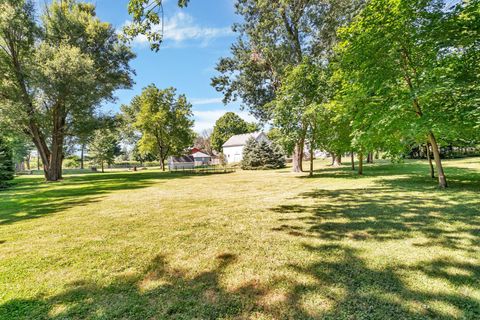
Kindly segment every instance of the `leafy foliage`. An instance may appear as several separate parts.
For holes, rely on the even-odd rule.
[[[221,151],[224,143],[230,138],[235,135],[248,133],[258,131],[259,128],[257,124],[252,123],[248,123],[239,116],[233,112],[227,112],[221,117],[216,121],[213,131],[210,138],[213,149],[217,151]]]
[[[263,140],[259,142],[253,138],[249,138],[244,148],[243,153],[243,158],[241,164],[242,169],[246,170],[261,169],[272,169],[281,168],[285,167],[285,158],[282,150],[277,144]]]
[[[145,88],[140,95],[135,97],[129,106],[122,106],[122,112],[129,115],[130,125],[142,135],[138,143],[138,148],[141,153],[146,154],[154,154],[160,162],[162,169],[165,169],[165,161],[168,156],[182,153],[184,150],[192,145],[195,135],[192,129],[194,122],[192,118],[192,106],[187,100],[185,95],[176,96],[176,89],[172,88],[163,89],[163,90],[157,88],[152,84]]]
[[[62,175],[63,148],[66,137],[78,133],[86,118],[90,117],[99,104],[106,100],[113,101],[113,92],[118,89],[131,87],[132,83],[129,62],[134,56],[128,47],[119,40],[115,30],[110,24],[100,21],[96,15],[94,5],[73,0],[52,1],[40,18],[36,20],[33,1],[28,0],[7,0],[0,3],[0,70],[7,80],[0,83],[0,110],[10,126],[29,136],[39,152],[42,159],[47,180],[59,180]]]
[[[120,149],[117,134],[113,130],[106,128],[108,129],[99,129],[95,130],[92,140],[89,145],[89,155],[92,159],[94,163],[100,165],[103,173],[105,164],[112,165],[116,156],[120,153]]]
[[[151,49],[154,51],[158,51],[163,40],[163,36],[161,26],[163,26],[163,0],[130,0],[128,4],[128,13],[132,16],[133,20],[132,22],[123,28],[124,34],[126,38],[131,40],[137,36],[141,35],[145,36],[150,43]],[[186,7],[189,1],[190,0],[178,0],[178,7]]]
[[[348,27],[341,29],[340,35],[343,40],[337,49],[347,104],[355,117],[353,122],[355,141],[362,148],[374,145],[397,151],[402,149],[398,142],[414,140],[419,142],[428,140],[432,146],[438,173],[440,186],[445,188],[446,182],[440,157],[437,136],[439,141],[470,134],[476,122],[471,116],[476,108],[472,104],[478,92],[478,76],[472,74],[478,67],[468,68],[468,62],[474,56],[478,56],[479,48],[478,41],[472,41],[472,35],[478,35],[478,28],[465,22],[464,15],[468,16],[467,20],[479,20],[478,0],[459,3],[453,11],[446,10],[444,0],[417,0],[407,1],[385,0],[372,0]]]
[[[0,136],[0,187],[4,186],[5,181],[12,180],[14,176],[14,171],[13,154],[10,146],[4,138]]]

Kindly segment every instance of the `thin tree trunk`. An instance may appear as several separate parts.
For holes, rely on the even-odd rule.
[[[331,155],[332,161],[331,160],[331,165],[334,166],[335,162],[336,155],[335,157],[335,155],[332,151]]]
[[[447,188],[447,181],[444,172],[440,156],[439,148],[435,137],[433,133],[433,132],[430,131],[428,135],[428,139],[432,147],[433,155],[434,155],[434,159],[437,170],[438,180],[440,189],[441,188]]]
[[[313,176],[314,164],[314,151],[312,147],[310,145],[310,171],[309,176],[311,177]]]
[[[354,154],[353,150],[351,153],[351,166],[353,172],[355,169]]]
[[[373,158],[373,152],[369,152],[367,155],[367,163],[374,163]]]
[[[102,159],[101,164],[101,168],[103,174],[104,172],[104,162]]]
[[[430,154],[430,147],[428,142],[427,141],[426,148],[426,156],[429,163],[430,171],[431,178],[435,178],[435,175],[434,168]]]
[[[80,169],[82,169],[83,171],[84,167],[84,154],[85,144],[82,143],[81,146],[81,150]]]
[[[26,163],[27,170],[31,170],[30,161],[31,157],[30,153],[28,153],[25,159],[25,163]]]
[[[358,173],[359,175],[363,175],[363,153],[360,152],[358,155],[358,159],[359,163],[358,168]]]
[[[447,183],[442,164],[439,150],[437,142],[433,132],[429,131],[428,136],[428,140],[432,147],[432,150],[434,157],[435,164],[437,168],[438,179],[440,188],[447,188]],[[409,61],[411,61],[410,57],[407,50],[404,47],[401,53],[403,61],[403,68],[405,73],[404,78],[409,88],[411,93],[414,94],[415,90],[411,77],[409,73]],[[413,107],[416,113],[419,118],[423,117],[423,113],[418,98],[414,97],[413,100]],[[412,68],[412,69],[416,77],[416,69]]]

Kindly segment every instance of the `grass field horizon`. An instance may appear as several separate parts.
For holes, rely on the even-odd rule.
[[[392,319],[479,319],[480,313],[480,157],[444,161],[449,189],[438,190],[436,180],[430,179],[427,161],[410,160],[397,164],[381,161],[365,167],[364,176],[357,176],[346,163],[340,168],[330,167],[326,161],[316,161],[315,177],[292,173],[289,168],[269,171],[239,171],[227,174],[202,176],[171,173],[154,170],[66,175],[64,181],[46,184],[41,176],[22,176],[15,179],[11,188],[0,192],[0,319]]]

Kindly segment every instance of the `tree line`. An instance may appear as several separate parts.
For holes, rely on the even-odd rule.
[[[237,0],[234,8],[244,21],[232,26],[239,36],[231,48],[231,55],[220,60],[216,68],[220,74],[212,79],[212,85],[224,95],[224,102],[240,99],[245,107],[259,119],[270,123],[278,130],[284,148],[294,155],[293,171],[302,171],[304,145],[329,151],[336,158],[346,153],[358,153],[361,174],[363,158],[379,149],[394,159],[404,154],[412,143],[426,145],[433,155],[439,186],[445,189],[447,182],[440,155],[440,145],[467,141],[477,145],[480,140],[479,128],[480,120],[479,96],[480,64],[480,5],[478,0],[459,1],[449,6],[443,0],[329,0],[321,1],[295,0],[277,1]]]
[[[363,160],[378,150],[393,158],[399,158],[412,144],[423,145],[432,156],[440,186],[448,186],[440,155],[440,146],[454,143],[459,146],[478,144],[480,119],[479,98],[479,0],[457,1],[450,5],[441,0],[288,0],[275,2],[259,0],[236,0],[234,9],[243,19],[232,27],[239,37],[231,47],[231,55],[220,59],[212,85],[224,95],[224,103],[238,99],[261,123],[269,123],[283,148],[293,155],[293,171],[303,171],[304,148],[327,150],[338,164],[345,153],[357,154],[361,174]],[[127,9],[134,21],[119,35],[110,24],[100,21],[96,15],[94,5],[73,0],[53,1],[37,17],[32,0],[5,0],[0,5],[0,66],[3,76],[0,88],[1,131],[16,131],[16,136],[26,137],[38,151],[46,179],[52,182],[61,179],[65,149],[73,143],[84,148],[115,144],[117,131],[121,127],[120,137],[134,143],[138,156],[158,159],[163,167],[167,155],[180,152],[194,140],[191,106],[184,95],[177,95],[174,88],[160,89],[150,85],[116,116],[115,130],[91,135],[104,127],[98,125],[98,107],[106,101],[114,101],[113,92],[118,89],[131,87],[133,72],[129,64],[134,57],[127,41],[138,34],[146,34],[156,51],[160,48],[161,36],[152,26],[161,20],[161,0],[130,0]],[[210,150],[219,149],[227,138],[220,121],[210,137],[196,138]],[[258,125],[238,122],[230,134],[250,132],[259,129]],[[108,163],[118,148],[106,148],[107,154],[96,153],[95,157]],[[227,115],[221,121],[236,122]],[[186,6],[188,1],[181,0],[178,5]]]

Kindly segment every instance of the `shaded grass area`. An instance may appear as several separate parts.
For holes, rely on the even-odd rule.
[[[102,195],[115,191],[127,190],[131,191],[149,186],[162,180],[174,178],[172,174],[160,174],[157,172],[141,172],[137,174],[127,173],[116,173],[94,174],[70,176],[64,181],[52,183],[46,183],[43,178],[22,177],[16,180],[11,189],[0,193],[1,205],[0,224],[7,224],[23,220],[41,217],[48,214],[58,212],[76,206],[84,206],[90,203],[100,200]],[[184,178],[188,176],[176,176],[176,178]]]
[[[383,162],[367,166],[363,177],[356,176],[348,167],[332,168],[319,161],[314,178],[293,174],[285,170],[245,172],[214,176],[193,176],[153,172],[121,173],[70,176],[60,184],[45,184],[31,177],[22,177],[10,191],[0,193],[0,319],[398,319],[480,319],[480,158],[446,161],[446,169],[451,187],[442,192],[428,176],[428,165],[417,161],[394,165]]]

